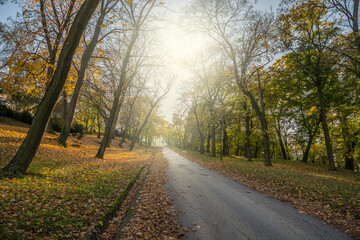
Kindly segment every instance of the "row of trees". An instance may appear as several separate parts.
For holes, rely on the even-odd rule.
[[[199,23],[194,31],[200,32],[209,38],[210,45],[208,51],[187,66],[194,76],[190,88],[183,91],[182,103],[173,119],[173,125],[169,130],[167,142],[185,148],[194,148],[202,153],[207,152],[214,156],[218,153],[226,154],[245,155],[250,162],[254,158],[264,157],[266,166],[271,166],[271,158],[296,159],[307,163],[311,157],[312,161],[327,161],[330,171],[342,166],[351,170],[358,169],[359,143],[359,76],[360,44],[358,11],[359,13],[359,0],[309,0],[305,1],[295,0],[282,1],[282,6],[276,14],[256,11],[249,0],[200,0],[192,3],[187,10],[187,18],[191,21]]]
[[[103,130],[104,134],[97,156],[103,159],[105,151],[116,132],[124,136],[121,145],[125,142],[125,136],[130,139],[129,149],[133,149],[136,142],[140,142],[145,138],[147,143],[151,143],[156,136],[156,129],[164,123],[156,114],[160,102],[167,94],[172,84],[172,76],[165,76],[164,73],[159,74],[160,62],[153,59],[155,38],[151,26],[154,20],[154,9],[163,3],[153,0],[139,1],[95,0],[85,0],[81,1],[71,0],[62,1],[52,0],[30,0],[22,8],[22,15],[5,23],[1,23],[0,40],[1,62],[0,72],[2,94],[8,99],[7,104],[19,111],[27,111],[35,113],[29,132],[15,156],[6,167],[1,170],[11,175],[24,174],[36,153],[45,130],[52,132],[55,124],[61,125],[61,133],[58,139],[58,143],[65,146],[75,117],[76,122],[85,125],[85,129],[96,129],[99,134]],[[116,131],[118,123],[121,123],[121,129]]]

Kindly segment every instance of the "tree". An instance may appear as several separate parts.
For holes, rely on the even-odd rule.
[[[248,0],[238,0],[230,1],[226,0],[218,1],[213,0],[209,1],[201,0],[193,3],[191,17],[196,20],[201,31],[215,41],[224,50],[232,64],[234,77],[239,88],[242,92],[250,101],[261,123],[263,135],[265,164],[267,166],[271,166],[269,143],[268,128],[265,115],[265,106],[264,102],[260,102],[260,106],[252,92],[250,91],[249,84],[256,79],[261,89],[261,75],[256,73],[271,61],[271,53],[274,49],[269,42],[271,42],[272,16],[268,14],[262,14],[252,10]],[[257,74],[257,78],[252,77]]]
[[[128,6],[123,5],[123,7],[129,16],[129,22],[132,28],[130,37],[124,57],[122,62],[121,71],[119,78],[119,83],[117,88],[115,92],[115,97],[113,103],[108,121],[105,128],[104,137],[100,147],[96,156],[98,158],[103,158],[106,148],[111,138],[112,133],[115,128],[120,108],[119,109],[120,100],[123,99],[123,87],[127,79],[127,68],[130,61],[131,55],[132,52],[142,27],[145,24],[148,17],[155,4],[155,0],[147,0],[142,3],[132,4]]]
[[[2,169],[5,172],[10,175],[24,174],[29,166],[39,146],[52,110],[63,88],[71,66],[71,62],[83,32],[86,26],[97,6],[100,0],[85,0],[78,12],[75,18],[63,45],[55,70],[50,83],[42,100],[26,137],[16,154],[9,164]]]
[[[158,83],[155,91],[153,95],[149,101],[149,108],[148,112],[139,129],[133,137],[132,136],[131,142],[129,148],[130,151],[132,151],[135,145],[135,144],[146,125],[148,121],[151,114],[155,108],[159,104],[161,100],[163,100],[169,91],[171,87],[172,83],[172,81],[168,81],[166,86],[162,93],[160,93],[161,85]]]
[[[288,56],[288,60],[301,69],[306,76],[303,80],[308,82],[314,86],[317,92],[320,114],[327,152],[329,164],[329,170],[336,170],[335,165],[331,140],[327,120],[327,111],[326,100],[324,94],[324,88],[336,78],[335,69],[338,60],[338,56],[327,50],[332,45],[339,29],[334,26],[336,22],[326,20],[326,8],[317,6],[323,4],[318,0],[310,0],[305,2],[300,2],[293,7],[290,12],[279,17],[278,25],[282,40],[283,46],[292,52]]]
[[[102,0],[100,11],[100,15],[97,20],[95,27],[93,31],[93,35],[88,45],[86,46],[81,58],[81,64],[80,68],[77,72],[77,79],[73,94],[70,103],[67,115],[62,128],[61,133],[57,141],[64,146],[66,146],[66,141],[70,132],[71,124],[74,116],[76,105],[80,92],[81,88],[83,84],[86,70],[92,54],[96,47],[99,41],[102,41],[107,34],[100,39],[99,39],[106,15],[117,5],[117,1],[111,0]]]

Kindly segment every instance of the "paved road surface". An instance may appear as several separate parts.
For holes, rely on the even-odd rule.
[[[300,213],[288,203],[284,203],[270,198],[265,195],[250,190],[246,187],[223,176],[211,170],[205,168],[184,158],[168,148],[163,148],[164,156],[169,160],[168,178],[169,182],[168,187],[175,202],[176,209],[180,212],[180,220],[183,226],[192,226],[196,231],[190,231],[185,239],[202,239],[206,240],[215,239],[222,239],[226,240],[239,239],[256,239],[273,240],[289,239],[293,240],[300,239],[316,240],[351,239],[349,236],[335,229],[329,225],[324,224],[316,218]]]

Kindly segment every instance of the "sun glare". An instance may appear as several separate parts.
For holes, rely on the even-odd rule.
[[[206,45],[206,41],[202,38],[196,34],[187,33],[186,30],[173,24],[166,28],[162,34],[162,44],[164,52],[167,58],[177,63],[186,60],[191,59],[199,55],[204,49]]]

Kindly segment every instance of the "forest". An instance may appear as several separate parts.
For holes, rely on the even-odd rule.
[[[360,146],[360,60],[359,0],[282,0],[267,10],[261,7],[261,2],[250,0],[187,0],[182,3],[172,0],[30,0],[18,1],[0,0],[0,9],[11,4],[17,8],[17,14],[0,22],[0,179],[2,190],[0,197],[1,209],[0,234],[7,239],[30,238],[76,239],[80,238],[95,239],[92,234],[104,234],[101,239],[110,239],[113,217],[132,188],[140,189],[137,178],[146,179],[152,165],[158,172],[149,175],[156,186],[146,185],[150,196],[148,205],[161,200],[166,208],[155,207],[172,227],[170,231],[174,239],[184,234],[175,220],[175,213],[163,187],[168,164],[158,149],[165,145],[189,158],[204,159],[205,165],[238,180],[233,172],[223,169],[233,159],[243,159],[238,170],[248,177],[260,176],[257,180],[239,180],[247,186],[261,192],[272,184],[277,188],[274,192],[296,191],[296,197],[319,200],[325,212],[321,218],[356,237],[360,232],[359,188]],[[329,195],[333,187],[324,183],[323,187],[301,180],[303,185],[293,186],[299,179],[286,186],[279,181],[290,182],[279,163],[284,164],[286,171],[305,172],[316,177],[325,176],[332,181],[341,180],[339,195]],[[339,219],[328,220],[335,211]],[[347,217],[352,220],[347,227],[343,220]],[[170,227],[162,224],[159,234]],[[269,181],[261,178],[261,174],[269,174]],[[68,196],[73,196],[80,201],[75,204]],[[309,191],[319,192],[319,199]],[[316,212],[312,206],[308,206],[310,212]],[[322,169],[320,175],[312,170]],[[114,189],[121,189],[121,197]],[[150,228],[143,226],[144,232]],[[139,239],[145,238],[142,232]],[[101,224],[94,225],[100,219]]]
[[[276,13],[255,11],[246,1],[212,1],[195,2],[189,8],[187,21],[196,22],[196,30],[209,37],[213,43],[207,51],[191,62],[186,62],[186,66],[192,74],[192,80],[184,84],[173,123],[166,138],[167,144],[173,144],[184,149],[188,148],[213,155],[229,155],[244,156],[250,161],[254,158],[263,158],[265,166],[271,166],[271,159],[279,159],[326,164],[331,171],[340,168],[358,171],[359,137],[358,111],[359,95],[358,70],[360,42],[359,34],[358,1],[329,1],[283,1]]]

